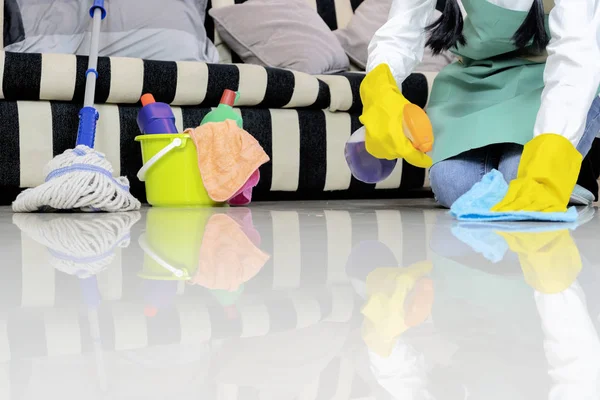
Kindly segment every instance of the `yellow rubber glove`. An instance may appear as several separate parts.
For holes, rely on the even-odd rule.
[[[508,191],[504,199],[491,209],[494,211],[505,212],[518,211],[551,212],[565,212],[572,192],[576,184],[582,163],[582,156],[567,138],[554,134],[543,134],[535,138],[525,145],[519,167],[517,178],[510,183]]]
[[[397,85],[388,65],[382,63],[366,75],[360,87],[360,93],[363,106],[363,113],[359,119],[366,128],[365,146],[368,152],[376,158],[390,160],[402,158],[411,164],[418,167],[427,168],[432,165],[432,159],[423,152],[417,149],[405,135],[405,131],[412,132],[414,142],[418,143],[418,147],[426,150],[430,148],[433,142],[433,137],[431,125],[427,116],[421,108],[409,102],[402,94]],[[420,140],[426,136],[427,140]]]
[[[496,232],[505,239],[510,249],[518,255],[521,266],[526,282],[537,291],[546,294],[553,294],[562,292],[573,284],[582,269],[582,261],[577,247],[568,230],[545,232]]]
[[[417,326],[426,320],[430,314],[433,303],[433,285],[428,276],[432,269],[432,263],[428,261],[423,261],[406,268],[377,268],[368,275],[366,283],[368,300],[362,310],[364,317],[362,332],[363,340],[371,350],[383,357],[389,357],[396,340],[400,335],[411,327]]]

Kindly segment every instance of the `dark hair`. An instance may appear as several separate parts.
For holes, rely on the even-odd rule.
[[[437,54],[457,46],[466,44],[466,40],[463,34],[463,17],[457,0],[446,0],[446,2],[442,16],[437,20],[425,29],[430,34],[426,44],[432,49],[433,54]],[[534,0],[532,7],[527,15],[525,20],[516,32],[513,37],[514,42],[517,48],[521,49],[531,44],[538,51],[544,49],[549,42],[549,38],[545,28],[545,20],[543,0]]]

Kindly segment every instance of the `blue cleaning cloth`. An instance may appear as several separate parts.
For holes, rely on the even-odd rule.
[[[494,263],[500,262],[504,257],[509,248],[504,238],[497,234],[495,229],[491,229],[487,226],[483,229],[463,226],[459,224],[452,227],[452,234],[458,239],[472,248],[472,250],[481,255],[491,262]]]
[[[473,186],[472,189],[459,198],[451,207],[450,214],[460,221],[539,221],[562,222],[575,222],[579,216],[575,207],[571,207],[565,212],[529,212],[525,211],[511,212],[494,212],[490,209],[500,202],[505,196],[508,190],[508,185],[504,179],[503,175],[497,170],[493,170],[482,178],[482,180]]]
[[[555,231],[567,229],[572,231],[593,219],[595,212],[594,208],[589,206],[582,209],[578,214],[578,218],[576,222],[570,223],[559,222],[541,224],[537,222],[478,222],[474,223],[470,222],[458,222],[453,225],[452,230],[452,234],[458,239],[472,248],[475,252],[480,254],[493,263],[496,263],[502,260],[509,248],[504,238],[500,236],[497,232],[520,232],[535,233]]]

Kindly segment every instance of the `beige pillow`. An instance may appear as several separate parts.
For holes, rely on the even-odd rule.
[[[343,71],[349,69],[349,60],[343,48],[333,33],[317,13],[305,0],[249,0],[242,4],[219,8],[212,8],[209,12],[214,19],[217,32],[225,43],[247,63],[290,69],[311,74],[323,74]]]
[[[365,0],[356,10],[355,14],[346,28],[337,30],[334,32],[351,61],[364,70],[366,67],[368,55],[368,45],[378,29],[386,22],[390,11],[392,0]],[[434,56],[429,48],[426,47],[422,63],[417,67],[416,71],[439,71],[445,66],[454,61],[454,57],[452,53],[448,52],[444,52],[438,56]],[[435,13],[435,20],[442,14],[436,10]]]

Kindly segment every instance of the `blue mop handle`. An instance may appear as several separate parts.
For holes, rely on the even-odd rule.
[[[99,118],[99,114],[97,110],[93,107],[83,107],[79,113],[79,122],[77,139],[76,146],[83,145],[93,149],[94,146],[95,138],[97,121]]]
[[[94,0],[94,2],[91,8],[90,9],[90,17],[94,19],[94,14],[97,9],[101,11],[101,19],[105,18],[107,14],[106,10],[104,7],[104,0]]]
[[[104,0],[94,0],[92,7],[90,9],[90,15],[93,19],[92,24],[92,29],[88,68],[86,72],[86,82],[84,100],[84,106],[79,114],[80,120],[76,145],[84,145],[93,149],[95,140],[96,126],[99,115],[97,111],[94,107],[94,102],[96,81],[98,77],[97,67],[100,29],[101,24],[101,20],[105,18],[107,13],[104,7]]]
[[[102,298],[100,293],[96,276],[91,276],[91,277],[80,279],[80,287],[82,292],[82,296],[86,304],[90,308],[97,309],[101,302]]]

